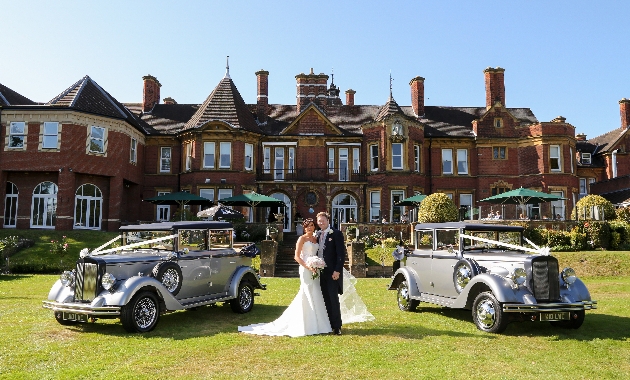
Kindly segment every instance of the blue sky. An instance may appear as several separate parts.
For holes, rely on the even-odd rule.
[[[0,82],[34,101],[48,101],[87,74],[121,102],[140,102],[142,98],[142,76],[152,74],[162,83],[161,98],[170,96],[180,103],[201,103],[225,74],[225,59],[230,55],[230,74],[247,104],[256,102],[256,70],[269,70],[269,103],[293,104],[295,100],[295,75],[314,69],[315,73],[335,73],[335,84],[343,91],[354,88],[356,104],[382,105],[387,101],[391,71],[394,97],[400,105],[410,105],[409,80],[419,75],[425,78],[425,104],[447,106],[485,106],[483,68],[504,67],[507,107],[530,107],[540,121],[548,121],[560,115],[590,138],[621,126],[618,100],[630,97],[630,27],[628,23],[629,1],[316,1],[97,1],[60,1],[0,0],[1,33]]]

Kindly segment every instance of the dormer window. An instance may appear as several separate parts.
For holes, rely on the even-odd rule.
[[[503,127],[503,123],[502,118],[495,118],[494,120],[494,124],[495,128],[501,128]]]
[[[591,160],[591,153],[581,153],[581,163],[584,165],[590,165],[592,161]]]

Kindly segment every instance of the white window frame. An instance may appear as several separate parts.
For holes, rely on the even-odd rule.
[[[587,195],[588,195],[588,185],[587,178],[580,177],[579,180],[579,190],[578,199],[580,199]]]
[[[453,173],[453,150],[451,149],[442,149],[442,174],[452,175]]]
[[[353,173],[359,173],[360,171],[360,149],[358,148],[353,148],[353,152],[352,163],[353,167],[352,168]]]
[[[89,152],[91,153],[104,154],[105,152],[105,139],[106,129],[103,127],[95,126],[91,126],[90,128],[89,145]],[[100,141],[102,145],[102,149],[103,150],[99,151],[92,150],[93,144],[93,143],[97,142]],[[102,137],[95,137],[93,133],[97,130],[101,130],[102,132]]]
[[[191,171],[192,167],[192,148],[193,144],[188,142],[185,146],[185,171]]]
[[[463,206],[468,206],[468,209],[470,212],[467,220],[472,220],[473,218],[473,195],[471,194],[461,193],[459,194],[460,198],[459,202],[460,208]]]
[[[204,151],[203,168],[206,169],[213,169],[215,168],[216,158],[216,143],[214,142],[204,142]]]
[[[285,151],[284,147],[274,147],[274,180],[283,181],[285,178],[284,166],[285,158]]]
[[[80,186],[75,193],[74,222],[74,229],[83,229],[100,230],[102,225],[102,218],[103,200],[102,193],[99,187],[93,184],[87,183]],[[89,193],[85,193],[86,186],[93,186],[94,190],[93,194]],[[77,213],[80,213],[79,218],[77,218]],[[92,213],[98,211],[98,215]]]
[[[571,147],[569,147],[570,152],[569,156],[570,160],[570,170],[573,175],[574,172],[574,161],[573,148]]]
[[[42,149],[58,149],[58,145],[59,141],[58,142],[59,130],[59,122],[43,122],[42,139]],[[51,133],[50,128],[54,128],[54,133]]]
[[[420,146],[418,145],[414,145],[414,171],[416,172],[420,172]]]
[[[137,163],[137,139],[133,138],[131,138],[130,155],[130,162],[133,163]]]
[[[561,146],[559,145],[550,145],[549,150],[549,159],[550,171],[553,172],[561,172],[562,170],[561,153]],[[556,165],[558,166],[554,166],[554,162]]]
[[[379,169],[379,159],[378,150],[379,145],[377,144],[371,144],[370,146],[369,144],[370,156],[370,170],[373,171],[378,171]]]
[[[586,165],[591,165],[592,161],[592,158],[591,153],[581,153],[581,164]]]
[[[200,189],[199,190],[199,196],[208,199],[212,202],[216,201],[215,200],[215,189],[213,188],[202,188]]]
[[[26,145],[26,139],[27,131],[25,122],[11,122],[9,128],[8,149],[25,149]],[[13,145],[14,138],[18,138],[19,144]]]
[[[4,228],[16,228],[17,222],[18,213],[17,212],[19,203],[18,202],[19,191],[17,187],[13,182],[7,181],[7,188],[10,188],[10,190],[6,192],[5,196],[4,213]]]
[[[170,147],[160,147],[160,172],[163,173],[170,173],[171,171],[172,157],[172,148]],[[164,157],[166,152],[168,152],[168,157]],[[167,169],[165,169],[165,165],[167,165]]]
[[[253,144],[245,143],[244,150],[244,170],[249,171],[253,170]]]
[[[329,148],[328,151],[328,172],[332,174],[333,173],[335,172],[335,149],[333,148]]]
[[[156,210],[156,220],[159,221],[169,221],[171,216],[170,215],[170,206],[168,205],[157,205]],[[160,196],[165,195],[171,193],[168,191],[158,191],[156,196]]]
[[[401,200],[405,199],[405,190],[391,190],[390,197],[390,209],[389,222],[394,223],[400,223],[400,217],[404,214],[405,210],[405,206],[396,206],[396,203],[400,202]],[[394,213],[397,208],[399,213],[398,218],[394,221]]]
[[[339,155],[338,160],[339,164],[338,165],[339,181],[350,181],[349,168],[349,148],[339,148],[338,153]]]
[[[381,192],[379,191],[370,191],[370,222],[379,221],[381,206]]]
[[[218,201],[219,201],[226,198],[232,197],[233,191],[233,189],[229,188],[219,188],[217,193],[217,197]]]
[[[392,143],[391,145],[391,149],[392,169],[395,170],[402,170],[403,168],[403,144],[401,143]],[[399,152],[396,152],[397,149],[399,149]]]
[[[269,173],[271,172],[270,161],[271,149],[269,146],[265,146],[264,148],[263,146],[263,169],[264,173]]]
[[[219,168],[222,169],[227,169],[231,168],[231,162],[232,164],[231,157],[231,142],[220,142],[220,157]]]
[[[466,149],[457,149],[457,174],[460,175],[467,175],[468,173],[468,150]]]
[[[555,208],[555,213],[550,217],[555,220],[556,215],[559,213],[563,221],[565,218],[565,204],[564,200],[558,200],[556,201],[552,201],[551,203],[551,207],[552,213],[554,210],[554,206]],[[550,194],[555,195],[562,197],[564,197],[564,191],[550,191]]]
[[[56,184],[49,181],[45,181],[38,184],[33,191],[31,206],[30,223],[30,227],[33,228],[54,229],[56,224],[56,214],[58,203],[57,194],[58,196],[58,187]],[[35,209],[39,206],[43,208],[43,214],[42,218],[43,224],[34,224],[34,216],[36,211]],[[45,183],[51,183],[51,188],[54,193],[35,193],[36,189],[41,189],[41,185]]]

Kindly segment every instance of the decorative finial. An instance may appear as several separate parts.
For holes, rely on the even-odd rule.
[[[389,78],[390,82],[390,99],[393,99],[392,90],[392,85],[393,79],[391,74],[391,70],[390,69],[390,74]]]
[[[334,85],[334,68],[331,68],[331,86]]]
[[[225,78],[226,78],[230,79],[229,70],[229,56],[227,56],[226,61],[226,71]]]

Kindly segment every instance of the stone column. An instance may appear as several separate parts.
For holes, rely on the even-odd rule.
[[[365,244],[362,242],[358,242],[354,241],[349,244],[348,250],[348,254],[350,270],[350,273],[357,278],[366,278],[366,263]]]
[[[276,258],[277,254],[278,244],[276,241],[270,240],[262,240],[261,243],[261,252],[260,257],[261,261],[259,273],[261,276],[268,277],[274,277],[275,273]]]

